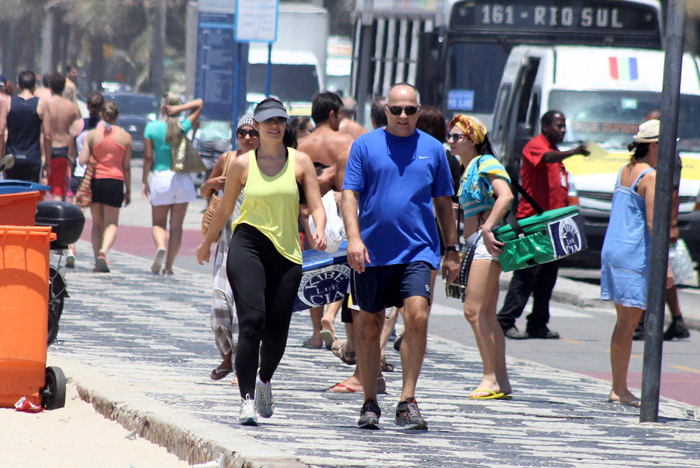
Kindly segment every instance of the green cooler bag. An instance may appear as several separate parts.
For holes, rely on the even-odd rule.
[[[504,244],[499,260],[503,271],[511,271],[553,261],[581,251],[587,248],[587,244],[578,208],[574,205],[544,212],[528,195],[528,200],[539,214],[526,218],[516,220],[512,213],[506,218],[509,223],[494,230],[495,238]]]

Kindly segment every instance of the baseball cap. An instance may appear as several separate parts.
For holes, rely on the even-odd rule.
[[[281,102],[275,99],[268,98],[257,105],[254,111],[253,117],[255,121],[259,123],[272,118],[277,117],[287,119],[289,118],[286,110]]]
[[[6,75],[5,77],[4,73],[0,72],[0,84],[3,84],[1,85],[6,86],[7,82]]]
[[[641,143],[645,143],[658,142],[659,138],[660,126],[660,121],[657,119],[652,119],[647,121],[646,121],[640,125],[637,134],[633,138],[634,142]]]

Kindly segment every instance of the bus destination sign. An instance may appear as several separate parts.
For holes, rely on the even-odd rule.
[[[645,5],[624,4],[618,0],[582,1],[568,0],[515,0],[508,2],[497,3],[467,0],[454,5],[451,17],[451,27],[456,30],[504,28],[516,30],[538,30],[543,32],[547,30],[603,32],[608,31],[630,31],[658,34],[658,24],[653,9]]]

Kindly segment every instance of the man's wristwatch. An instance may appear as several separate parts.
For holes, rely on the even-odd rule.
[[[455,244],[450,246],[447,246],[445,249],[446,252],[452,251],[459,252],[461,249],[461,245],[458,243]]]

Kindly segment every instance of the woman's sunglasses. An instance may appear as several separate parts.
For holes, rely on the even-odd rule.
[[[404,112],[405,112],[407,116],[411,116],[415,114],[418,110],[418,106],[408,106],[404,107],[398,106],[390,106],[388,108],[391,114],[395,116],[399,116]]]
[[[460,141],[465,135],[465,134],[454,133],[452,134],[448,134],[446,139],[448,142],[453,140],[456,142]]]
[[[249,135],[252,138],[257,138],[259,137],[259,133],[257,130],[253,129],[248,130],[244,129],[238,129],[237,134],[238,138],[244,138]]]

